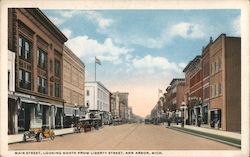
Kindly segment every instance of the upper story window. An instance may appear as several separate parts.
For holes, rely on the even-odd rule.
[[[88,91],[87,89],[86,94],[88,97],[90,93],[89,94],[89,90]]]
[[[38,76],[37,80],[38,92],[45,94],[47,93],[47,80]]]
[[[60,97],[61,96],[60,91],[60,84],[56,82],[55,85],[55,97]]]
[[[56,60],[55,61],[55,76],[60,77],[60,61]]]
[[[38,49],[37,52],[37,65],[42,68],[45,69],[46,69],[47,65],[47,56],[46,52],[40,49]]]
[[[26,60],[31,61],[31,54],[32,50],[31,49],[32,45],[31,44],[28,40],[21,36],[19,36],[19,40],[18,44],[19,50],[19,57]]]
[[[22,88],[31,90],[31,73],[27,71],[20,69],[19,72],[19,86]]]

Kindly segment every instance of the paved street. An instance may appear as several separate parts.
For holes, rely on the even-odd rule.
[[[53,142],[49,139],[45,139],[41,142],[36,142],[35,140],[24,143],[11,144],[9,147],[10,150],[35,150],[39,149],[44,150],[235,150],[239,149],[228,145],[217,142],[194,136],[184,133],[169,129],[159,125],[132,124],[124,124],[126,125],[110,126],[106,126],[99,130],[91,132],[78,134],[72,134],[61,136],[57,136]]]

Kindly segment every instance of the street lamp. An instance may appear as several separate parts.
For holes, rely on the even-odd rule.
[[[182,112],[180,113],[182,113],[181,116],[182,120],[181,125],[181,127],[184,127],[184,112],[187,107],[186,106],[185,102],[183,100],[181,107],[180,108]]]

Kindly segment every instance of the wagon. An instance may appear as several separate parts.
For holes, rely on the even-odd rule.
[[[50,130],[48,126],[44,125],[42,125],[42,120],[40,119],[33,119],[32,121],[31,119],[30,126],[31,126],[29,130],[30,131],[25,131],[23,137],[23,141],[26,142],[28,138],[29,139],[36,139],[37,142],[39,142],[44,138],[51,138],[49,139],[54,140],[55,136],[55,134],[53,130]]]

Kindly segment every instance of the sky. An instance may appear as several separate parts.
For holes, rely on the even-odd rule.
[[[95,66],[94,61],[95,56],[101,61],[101,65],[97,65],[96,69],[97,73],[96,78],[108,89],[112,92],[120,91],[129,93],[128,105],[132,107],[134,113],[143,117],[149,114],[158,101],[158,88],[164,92],[167,87],[173,78],[184,78],[183,70],[190,60],[192,60],[196,55],[200,55],[202,51],[202,47],[207,45],[211,36],[215,40],[222,32],[229,36],[240,36],[240,10],[234,9],[206,10],[201,10],[42,10],[49,19],[64,33],[68,40],[65,44],[85,63],[85,81],[94,81]]]

